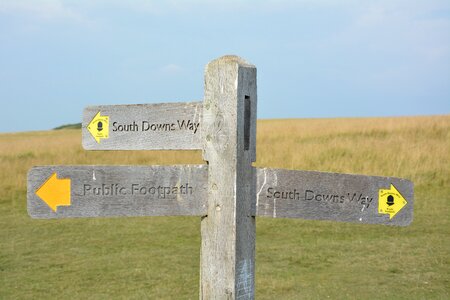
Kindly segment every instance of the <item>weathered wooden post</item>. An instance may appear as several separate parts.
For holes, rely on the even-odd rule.
[[[201,225],[202,244],[201,249],[201,299],[254,299],[255,219],[254,215],[256,195],[255,191],[256,183],[255,171],[252,165],[256,156],[256,68],[236,56],[226,56],[208,63],[205,73],[205,90],[203,112],[203,159],[208,162],[207,204],[207,215],[202,218]]]

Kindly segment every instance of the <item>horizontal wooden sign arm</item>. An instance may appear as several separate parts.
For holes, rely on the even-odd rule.
[[[28,174],[28,214],[34,218],[59,218],[92,217],[135,216],[201,216],[206,214],[206,195],[207,165],[186,165],[184,166],[45,166],[32,168]]]
[[[409,180],[397,178],[308,171],[302,171],[262,168],[257,170],[257,184],[256,215],[265,217],[282,218],[296,218],[322,220],[406,226],[412,222],[414,197],[413,192],[413,183]]]
[[[88,150],[189,150],[202,149],[201,129],[203,102],[186,102],[182,103],[144,104],[89,106],[83,111],[82,140],[83,147]]]

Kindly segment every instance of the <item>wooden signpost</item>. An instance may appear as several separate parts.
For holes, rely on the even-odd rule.
[[[413,219],[413,183],[407,180],[397,178],[304,171],[253,168],[252,164],[256,159],[256,113],[257,109],[256,68],[237,56],[225,56],[208,63],[205,72],[205,92],[203,102],[102,106],[90,106],[83,111],[83,147],[88,150],[145,150],[168,149],[202,149],[206,165],[164,166],[50,166],[34,167],[28,172],[28,214],[34,218],[53,218],[119,216],[155,216],[184,215],[201,217],[201,273],[200,299],[253,299],[255,272],[255,217],[296,218],[407,226]]]

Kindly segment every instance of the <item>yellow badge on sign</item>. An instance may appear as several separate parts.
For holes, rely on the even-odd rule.
[[[109,116],[101,116],[100,112],[99,111],[96,115],[88,125],[87,128],[96,141],[98,142],[99,144],[101,139],[107,139],[109,136]]]
[[[406,200],[395,187],[392,183],[389,189],[380,189],[379,192],[378,206],[378,210],[380,214],[389,214],[391,219],[407,204]]]

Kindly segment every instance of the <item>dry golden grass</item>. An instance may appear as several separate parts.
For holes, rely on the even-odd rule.
[[[425,176],[436,176],[448,172],[450,163],[449,147],[450,143],[450,116],[432,116],[428,117],[324,119],[264,120],[258,121],[257,156],[256,166],[280,168],[328,171],[403,177],[414,180],[415,184],[422,184]],[[202,164],[201,151],[85,151],[81,146],[81,135],[79,130],[66,130],[60,131],[33,132],[12,134],[0,134],[0,160],[3,170],[14,170],[13,174],[5,171],[1,179],[4,183],[23,186],[26,180],[23,175],[32,165],[73,164],[158,164],[162,165],[175,164]]]
[[[332,119],[276,120],[260,121],[258,129],[257,154],[257,165],[275,167],[295,169],[315,170],[401,177],[412,179],[417,186],[429,179],[422,176],[437,176],[441,178],[449,172],[450,160],[449,150],[450,142],[450,116],[434,116],[432,117],[370,118]]]

